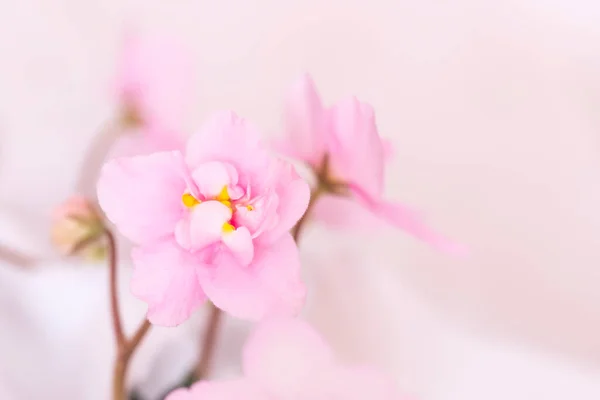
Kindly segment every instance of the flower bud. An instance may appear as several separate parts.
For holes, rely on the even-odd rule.
[[[53,214],[53,220],[51,232],[51,238],[53,243],[61,254],[66,255],[80,254],[86,258],[96,260],[104,258],[106,253],[105,244],[103,240],[104,226],[102,219],[89,200],[81,196],[73,196],[56,208]]]

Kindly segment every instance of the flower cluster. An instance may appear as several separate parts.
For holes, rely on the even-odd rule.
[[[187,320],[196,308],[208,300],[218,308],[236,317],[263,321],[245,347],[243,366],[245,377],[229,382],[200,382],[190,389],[175,390],[167,400],[224,400],[241,398],[254,400],[357,399],[396,400],[400,398],[390,381],[367,367],[343,367],[334,361],[331,350],[307,324],[291,317],[300,313],[307,291],[301,279],[299,254],[296,241],[307,213],[344,228],[367,213],[445,251],[461,253],[464,249],[431,230],[414,211],[402,204],[383,199],[385,166],[392,154],[391,146],[379,136],[373,108],[353,97],[325,108],[311,78],[305,75],[293,86],[285,105],[285,136],[268,147],[255,127],[232,112],[220,112],[210,118],[185,144],[178,139],[189,79],[187,64],[171,46],[149,46],[134,36],[128,42],[118,81],[118,94],[122,109],[121,125],[142,131],[133,138],[121,138],[103,168],[96,188],[102,210],[122,235],[135,244],[132,254],[134,270],[131,282],[131,293],[148,304],[147,319],[153,324],[173,327]],[[117,371],[123,371],[133,350],[150,325],[145,322],[131,341],[123,336],[113,295],[117,342],[120,348]],[[272,149],[308,165],[316,178],[312,188],[297,173],[290,163],[272,154]],[[124,372],[114,376],[116,399],[124,399]],[[116,262],[111,262],[111,276],[115,277]]]

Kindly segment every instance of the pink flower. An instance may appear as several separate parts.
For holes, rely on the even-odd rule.
[[[255,319],[266,316],[296,313],[303,304],[306,290],[299,276],[300,265],[297,247],[289,232],[306,210],[310,195],[309,186],[296,174],[291,165],[271,157],[254,128],[232,113],[225,112],[217,115],[188,141],[185,156],[178,151],[164,152],[109,161],[103,168],[98,184],[98,196],[101,207],[123,235],[139,245],[132,253],[135,269],[131,287],[133,294],[148,303],[148,317],[154,324],[172,326],[183,322],[207,297],[217,306],[237,317]]]
[[[179,389],[171,393],[166,400],[229,400],[237,399],[260,400],[332,400],[397,400],[405,398],[398,393],[392,381],[380,372],[370,367],[341,365],[335,361],[332,351],[319,335],[306,323],[298,319],[278,319],[261,323],[245,345],[243,356],[243,365],[244,377],[230,381],[200,382],[188,389]]]
[[[184,49],[175,41],[167,37],[144,37],[130,33],[126,38],[119,62],[116,80],[116,95],[121,108],[121,123],[132,130],[118,140],[111,152],[113,156],[127,156],[137,154],[147,154],[154,151],[179,150],[183,148],[182,128],[186,113],[192,103],[190,87],[194,84],[191,63]]]
[[[329,108],[324,107],[314,84],[309,76],[304,76],[293,86],[285,106],[285,125],[286,137],[284,141],[277,144],[278,149],[287,156],[299,159],[307,163],[315,172],[319,180],[320,189],[329,195],[318,201],[314,211],[319,216],[343,226],[351,225],[353,217],[363,215],[357,209],[356,204],[382,220],[404,230],[410,234],[441,249],[452,251],[462,251],[460,247],[439,235],[428,227],[421,219],[417,213],[401,203],[395,203],[383,199],[385,162],[392,156],[391,144],[379,137],[373,107],[354,98],[346,99]]]

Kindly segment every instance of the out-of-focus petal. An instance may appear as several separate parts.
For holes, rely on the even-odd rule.
[[[97,212],[92,204],[92,202],[84,196],[80,195],[73,195],[54,209],[52,215],[53,222],[56,222],[66,218],[72,217],[84,219],[97,218]]]
[[[189,389],[178,389],[167,396],[165,400],[274,400],[265,394],[266,393],[248,380],[244,379],[230,381],[205,381],[197,383]]]
[[[131,290],[134,295],[148,304],[147,318],[154,324],[164,326],[176,326],[188,319],[193,311],[206,299],[199,282],[197,275],[197,269],[202,267],[201,260],[194,255],[181,249],[176,243],[171,241],[134,249],[131,254],[134,265],[134,271],[131,282]]]
[[[393,226],[402,230],[416,238],[423,241],[440,250],[451,253],[463,255],[468,252],[466,247],[454,242],[439,234],[427,225],[418,212],[401,203],[390,202],[380,199],[374,199],[357,187],[352,187],[352,191],[358,201],[379,217],[386,221]]]
[[[383,152],[385,161],[388,162],[394,157],[395,153],[395,149],[393,144],[390,140],[386,139],[382,139]]]
[[[383,193],[384,177],[384,148],[377,129],[374,112],[370,105],[360,102],[355,98],[350,98],[340,102],[330,109],[332,135],[328,144],[329,154],[329,168],[333,177],[359,186],[371,196],[379,196]]]
[[[137,243],[148,243],[172,236],[175,225],[182,215],[184,208],[181,202],[181,196],[186,188],[185,168],[181,154],[177,152],[163,152],[144,156],[111,160],[103,166],[97,186],[98,199],[101,206],[109,220],[113,222],[124,236]]]
[[[169,394],[165,399],[166,400],[194,400],[195,396],[191,393],[189,389],[185,388],[179,388],[181,389],[177,389]]]
[[[270,316],[297,314],[303,306],[306,294],[306,289],[300,277],[300,262],[298,250],[290,234],[282,236],[278,241],[267,247],[255,247],[254,261],[248,266],[243,266],[228,252],[221,253],[218,262],[207,276],[202,277],[202,285],[205,292],[212,302],[218,307],[238,318],[249,319],[260,319]]]
[[[309,75],[303,75],[291,88],[285,102],[284,119],[285,138],[278,140],[275,144],[275,148],[287,156],[299,159],[316,166],[321,162],[326,150],[327,131],[326,122],[326,114],[317,90],[313,81]]]
[[[126,37],[116,77],[116,90],[121,102],[125,107],[133,107],[140,116],[144,125],[158,126],[167,130],[181,131],[183,123],[192,103],[193,71],[192,64],[185,49],[175,39],[164,36],[143,37],[135,34],[131,34]]]
[[[369,209],[352,197],[326,195],[319,198],[310,213],[310,219],[326,224],[328,228],[343,230],[355,230],[365,232],[375,232],[382,228],[389,227],[389,224],[383,219],[376,215]]]
[[[320,375],[333,367],[333,354],[327,343],[305,322],[299,319],[283,318],[265,321],[258,326],[246,343],[243,354],[243,367],[245,376],[266,388],[270,394],[277,398],[299,398],[294,396],[302,392],[305,386],[309,385]]]

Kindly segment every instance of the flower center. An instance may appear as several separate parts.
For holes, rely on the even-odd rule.
[[[215,200],[219,201],[220,202],[224,205],[231,209],[233,211],[230,197],[228,193],[227,186],[224,186],[221,191],[216,197]]]
[[[192,194],[188,193],[184,193],[182,196],[182,201],[185,206],[189,208],[201,203],[201,201],[196,199]]]
[[[225,233],[227,233],[235,231],[236,228],[229,222],[225,222],[223,225],[222,230]]]
[[[231,200],[228,190],[227,186],[224,186],[218,195],[211,199],[219,202],[227,207],[231,210],[232,214],[230,219],[223,224],[222,229],[223,233],[229,233],[235,231],[236,227],[231,223],[234,214],[236,210]],[[182,203],[188,208],[192,208],[202,203],[202,201],[196,198],[190,193],[184,193],[182,196]],[[245,207],[248,211],[253,211],[255,207],[250,204],[245,205]]]

